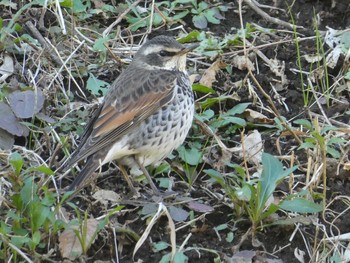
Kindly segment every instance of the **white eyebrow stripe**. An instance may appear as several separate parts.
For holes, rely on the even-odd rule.
[[[143,55],[147,56],[149,54],[153,53],[157,53],[161,51],[162,50],[164,50],[170,52],[179,52],[180,50],[181,49],[171,48],[164,48],[164,46],[154,45],[148,47],[143,51]]]

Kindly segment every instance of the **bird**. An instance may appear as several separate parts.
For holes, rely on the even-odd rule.
[[[191,83],[186,68],[187,53],[197,48],[198,44],[183,45],[171,36],[159,35],[144,43],[135,54],[133,60],[111,85],[98,109],[94,112],[83,133],[76,149],[63,165],[61,171],[65,172],[81,161],[86,160],[82,169],[68,188],[68,191],[76,191],[84,187],[87,179],[98,169],[103,165],[115,160],[121,172],[133,192],[135,190],[125,167],[135,171],[141,171],[146,177],[154,193],[160,195],[159,191],[145,167],[158,164],[183,143],[191,127],[195,111],[194,96]]]

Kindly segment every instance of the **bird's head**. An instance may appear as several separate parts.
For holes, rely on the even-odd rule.
[[[136,54],[133,61],[139,66],[151,69],[157,69],[176,70],[185,71],[186,65],[186,54],[197,47],[199,46],[196,44],[186,46],[180,43],[171,37],[165,36],[158,36],[143,44]]]

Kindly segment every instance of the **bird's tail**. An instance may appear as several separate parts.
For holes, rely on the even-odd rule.
[[[93,156],[91,156],[86,160],[86,164],[85,165],[78,175],[71,184],[68,189],[68,191],[72,191],[77,190],[83,187],[87,179],[97,170],[100,165],[100,162],[95,160],[94,160]]]

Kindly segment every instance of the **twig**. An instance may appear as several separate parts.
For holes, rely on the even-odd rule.
[[[119,24],[126,14],[128,14],[131,10],[133,8],[141,2],[141,0],[138,0],[133,3],[122,13],[119,16],[108,28],[103,31],[102,35],[103,37],[107,36],[115,25]]]
[[[27,21],[25,24],[30,31],[31,33],[39,42],[47,52],[48,54],[58,66],[62,66],[62,62],[56,54],[55,50],[49,45],[45,39],[33,24],[31,21]]]
[[[303,28],[305,27],[294,25],[284,21],[277,18],[272,17],[265,12],[257,6],[256,2],[252,0],[243,0],[248,6],[265,19],[269,22],[279,25],[292,29],[294,29],[294,27],[299,28]]]

